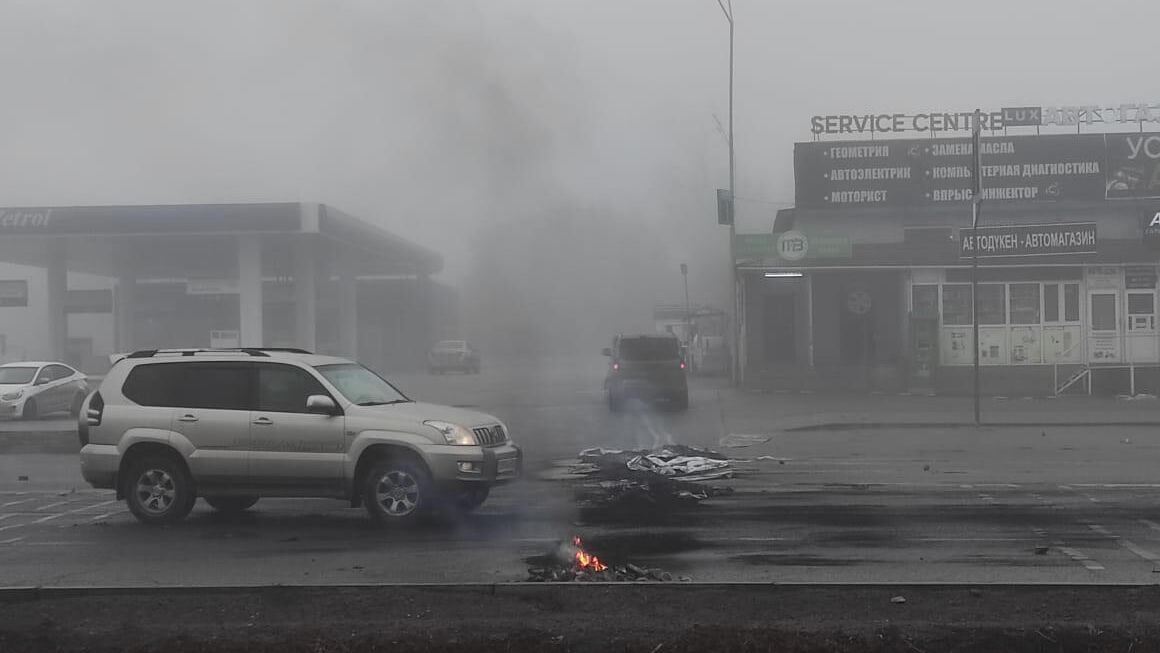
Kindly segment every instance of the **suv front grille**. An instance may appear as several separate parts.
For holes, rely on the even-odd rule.
[[[507,437],[502,426],[496,425],[491,427],[479,427],[473,429],[477,442],[482,446],[496,446],[506,442]]]

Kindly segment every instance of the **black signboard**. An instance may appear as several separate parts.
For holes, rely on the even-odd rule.
[[[1029,256],[1044,255],[1096,253],[1097,229],[1095,223],[1072,223],[1065,224],[993,226],[979,227],[977,231],[979,257]],[[974,254],[975,242],[970,228],[962,228],[960,232],[960,258],[971,258]]]
[[[1107,134],[1107,162],[1108,166],[1106,190],[1106,196],[1110,199],[1127,198],[1131,199],[1155,197],[1160,196],[1160,134]]]
[[[855,208],[946,205],[966,203],[972,199],[973,149],[970,137],[914,140],[849,141],[798,143],[795,148],[796,205],[801,208]],[[1003,202],[1097,201],[1106,199],[1160,197],[1160,134],[1075,134],[1071,135],[984,137],[981,146],[983,200]]]

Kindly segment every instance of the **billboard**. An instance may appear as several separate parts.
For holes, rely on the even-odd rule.
[[[1134,199],[1160,197],[1160,133],[1123,133],[1113,134],[1033,135],[983,138],[981,147],[983,200],[1005,202],[1098,201],[1108,199]],[[972,197],[972,165],[973,147],[970,138],[941,138],[931,139],[797,143],[795,147],[796,205],[800,208],[852,208],[934,206],[968,202]]]

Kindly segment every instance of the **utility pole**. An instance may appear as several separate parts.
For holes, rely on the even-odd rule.
[[[729,177],[729,197],[732,218],[729,223],[729,260],[731,285],[733,297],[732,326],[732,380],[735,385],[742,383],[744,379],[741,373],[741,349],[740,308],[743,300],[738,283],[735,250],[735,162],[734,137],[734,19],[731,0],[716,0],[728,23],[729,33],[729,74],[728,123]]]
[[[692,320],[688,288],[688,267],[686,263],[681,263],[680,268],[684,281],[685,307],[685,335],[687,342],[686,344],[690,347],[692,346]]]
[[[978,267],[979,245],[977,230],[981,212],[982,196],[981,161],[981,111],[976,108],[972,128],[972,181],[972,257],[971,278],[972,300],[972,321],[974,348],[973,367],[973,402],[974,424],[981,425],[980,392],[980,355],[978,297]]]

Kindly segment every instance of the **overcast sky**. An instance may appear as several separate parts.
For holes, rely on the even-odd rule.
[[[716,0],[3,0],[0,4],[0,126],[0,206],[301,200],[327,202],[444,253],[453,282],[471,274],[472,240],[481,226],[501,223],[512,230],[551,211],[603,216],[647,234],[665,269],[689,260],[694,298],[717,299],[727,272],[725,232],[715,224],[713,189],[727,185],[726,148],[713,116],[726,121],[727,27]],[[740,231],[767,231],[777,208],[792,203],[792,143],[809,138],[809,117],[818,112],[964,110],[979,107],[1160,101],[1155,30],[1160,23],[1160,1],[974,0],[815,1],[735,0],[737,31],[736,132]],[[666,273],[649,280],[648,293],[677,301],[680,275]]]

